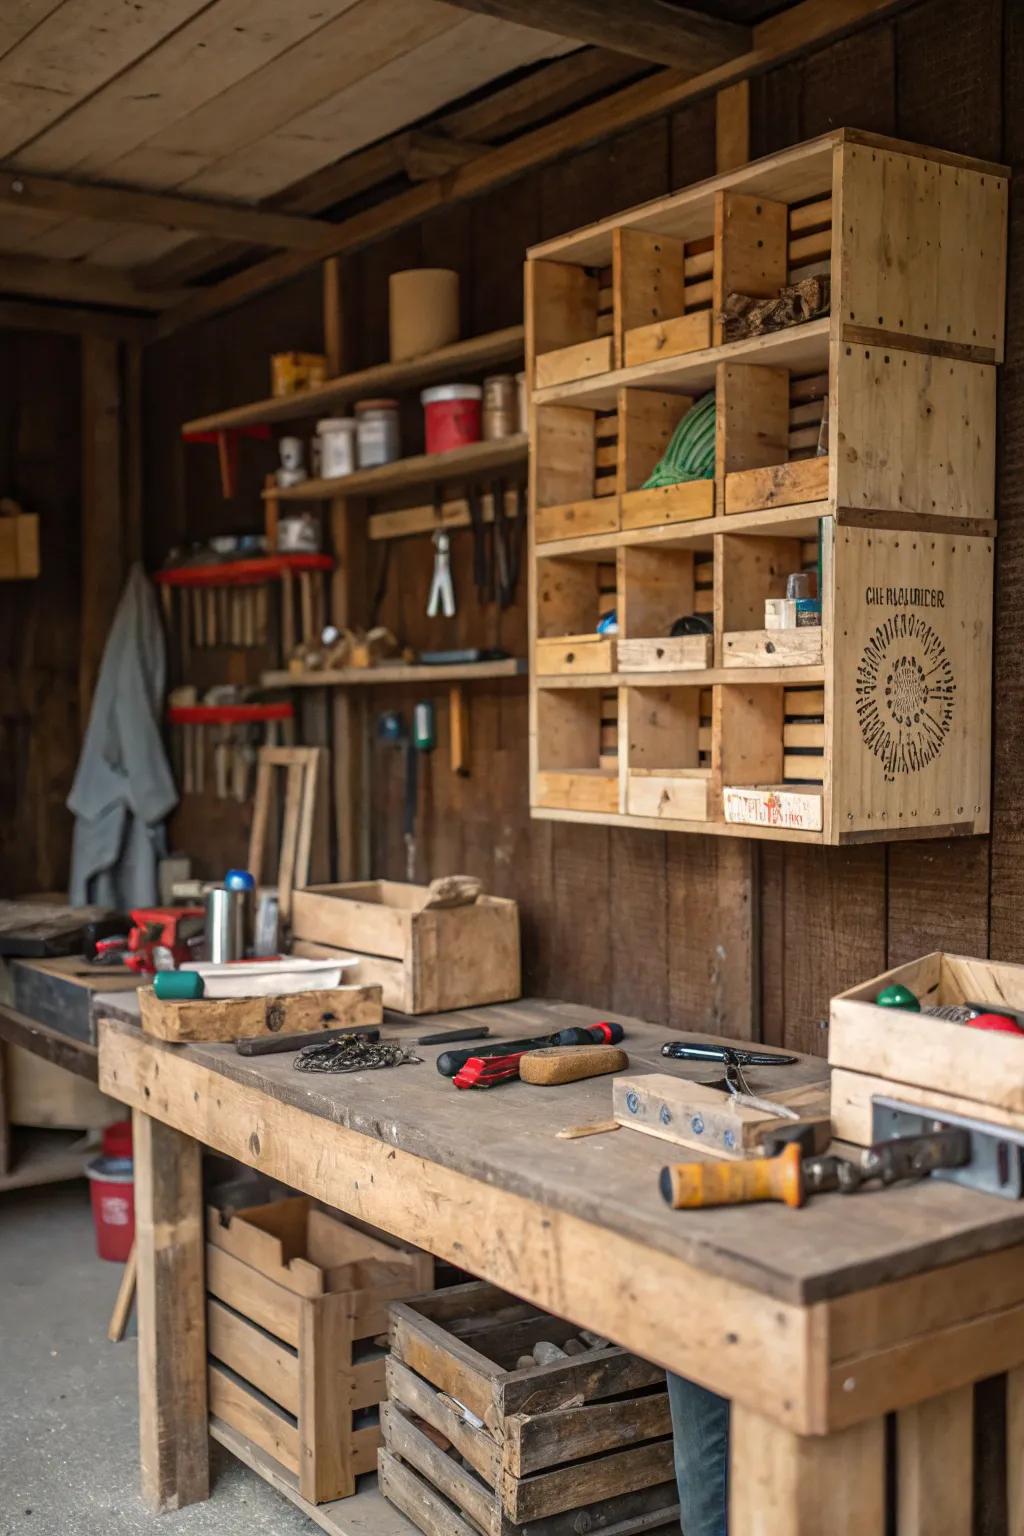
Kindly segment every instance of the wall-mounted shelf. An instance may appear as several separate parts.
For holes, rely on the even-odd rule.
[[[280,554],[251,559],[216,562],[204,565],[173,567],[157,571],[152,576],[156,584],[170,587],[195,588],[242,585],[258,585],[291,574],[300,574],[304,572],[328,572],[334,569],[334,561],[327,554]]]
[[[826,843],[976,833],[988,830],[995,443],[995,365],[1003,356],[1007,181],[1002,168],[841,129],[820,139],[531,250],[526,267],[528,375],[531,385],[531,810],[536,817]],[[692,466],[708,476],[665,487],[646,484],[685,414],[710,390],[715,394],[715,448]],[[817,317],[768,333],[725,340],[730,294],[770,300],[795,283]],[[819,589],[821,624],[769,630],[765,602],[783,597],[794,572]],[[676,619],[700,617],[709,633],[670,638]],[[594,633],[614,607],[617,635]]]
[[[459,341],[424,356],[397,363],[385,363],[327,380],[323,385],[293,395],[263,399],[189,421],[182,425],[182,436],[238,430],[247,426],[305,419],[328,412],[335,407],[365,397],[389,395],[412,388],[452,380],[463,374],[479,373],[521,357],[524,349],[524,327],[515,326]]]
[[[382,495],[414,486],[474,479],[489,472],[527,462],[528,438],[526,434],[516,434],[499,440],[478,442],[442,453],[418,455],[332,479],[310,479],[285,489],[273,488],[263,493],[265,497],[283,502],[332,500],[345,497]]]
[[[290,720],[294,718],[294,708],[289,702],[268,704],[171,706],[167,711],[167,722],[173,725],[225,725]]]
[[[262,674],[261,683],[264,688],[377,686],[395,684],[490,680],[525,675],[527,667],[526,659],[509,658],[493,661],[452,665],[402,664],[301,672],[269,671]]]

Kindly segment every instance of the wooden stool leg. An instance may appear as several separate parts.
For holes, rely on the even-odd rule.
[[[800,1436],[734,1403],[732,1407],[730,1437],[730,1536],[823,1536],[826,1532],[844,1536],[885,1536],[885,1421],[879,1417],[828,1436]]]
[[[140,1112],[133,1112],[138,1310],[140,1451],[143,1499],[153,1512],[170,1511],[209,1497],[203,1216],[200,1143]]]
[[[897,1422],[898,1524],[899,1536],[971,1536],[973,1483],[973,1388],[972,1384],[900,1411]]]
[[[1007,1373],[1007,1431],[1008,1507],[1008,1536],[1024,1536],[1024,1366]]]
[[[108,1341],[113,1342],[120,1342],[124,1335],[134,1302],[137,1276],[137,1257],[136,1248],[134,1242],[125,1265],[108,1329]]]

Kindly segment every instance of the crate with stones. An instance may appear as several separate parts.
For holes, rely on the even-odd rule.
[[[946,1112],[1024,1132],[1024,1079],[1021,1069],[1024,1045],[1018,1033],[976,1029],[958,1018],[938,1015],[928,1010],[948,1010],[966,1004],[988,1007],[994,1013],[1024,1014],[1024,966],[936,951],[883,973],[834,997],[830,1005],[829,1060],[832,1067],[832,1118],[837,1137],[865,1146],[872,1142],[872,1099],[881,1096],[940,1114]],[[886,1006],[875,999],[897,987],[905,989],[909,1006]]]
[[[356,957],[360,962],[353,975],[361,985],[380,984],[385,1006],[413,1015],[508,1001],[521,993],[519,921],[517,902],[479,893],[479,883],[454,878],[426,886],[383,880],[308,887],[294,892],[292,917],[294,953],[310,957]]]
[[[382,1407],[384,1443],[378,1466],[383,1493],[430,1536],[458,1536],[475,1531],[493,1536],[565,1536],[585,1530],[613,1529],[622,1536],[678,1523],[670,1418],[664,1373],[654,1365],[523,1302],[489,1284],[472,1282],[392,1307],[387,1401]]]
[[[243,1435],[297,1479],[301,1496],[314,1504],[352,1495],[356,1477],[374,1469],[381,1434],[376,1408],[385,1394],[385,1351],[376,1341],[387,1332],[388,1304],[431,1286],[434,1266],[429,1255],[400,1248],[323,1211],[301,1195],[240,1211],[227,1220],[213,1207],[207,1211],[206,1285],[210,1415]]]

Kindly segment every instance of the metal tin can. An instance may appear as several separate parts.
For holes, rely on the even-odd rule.
[[[517,396],[515,380],[511,373],[487,376],[483,383],[482,431],[484,440],[495,440],[514,435],[517,428]]]
[[[354,412],[357,425],[357,447],[359,468],[368,468],[392,462],[401,456],[399,416],[397,399],[368,399],[356,402]]]

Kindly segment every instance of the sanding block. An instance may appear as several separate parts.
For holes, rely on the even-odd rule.
[[[570,1046],[541,1048],[524,1054],[520,1062],[519,1073],[522,1080],[535,1085],[557,1085],[626,1069],[630,1063],[627,1053],[614,1045],[596,1045],[592,1046]]]

